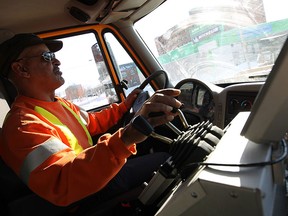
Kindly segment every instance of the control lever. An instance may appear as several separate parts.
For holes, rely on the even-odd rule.
[[[139,115],[132,119],[132,124],[138,131],[147,136],[150,136],[163,142],[167,144],[172,144],[174,141],[171,139],[167,137],[161,135],[154,132],[154,129],[150,124],[143,116]],[[183,113],[180,109],[174,108],[173,108],[172,112],[176,113],[177,112],[183,125],[186,130],[189,128],[189,125]],[[170,122],[169,122],[165,124],[174,132],[179,136],[182,132]],[[149,113],[149,117],[154,117],[164,115],[164,113],[162,112],[151,112],[153,113]]]
[[[158,134],[154,132],[154,128],[151,125],[143,116],[139,115],[134,118],[133,118],[131,122],[134,128],[136,129],[143,134],[147,136],[150,136],[159,140],[167,144],[172,144],[173,142],[173,140],[169,138]]]
[[[173,107],[172,113],[178,113],[180,118],[181,122],[186,130],[189,128],[189,125],[183,113],[180,109],[174,108]],[[182,134],[181,133],[181,131],[170,122],[166,123],[166,125],[174,132],[178,135]],[[149,113],[149,117],[155,117],[160,116],[165,114],[162,112],[151,112],[153,113]]]
[[[181,121],[185,129],[188,129],[189,127],[189,125],[183,113],[180,109],[177,109],[177,111],[179,115]]]
[[[168,127],[179,136],[181,133],[181,131],[175,126],[170,122],[169,122],[167,123],[166,124],[167,128]]]

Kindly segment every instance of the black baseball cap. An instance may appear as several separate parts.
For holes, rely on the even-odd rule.
[[[0,75],[5,78],[7,78],[9,73],[11,69],[11,65],[19,56],[25,48],[36,45],[40,44],[44,44],[48,47],[51,52],[55,52],[59,51],[62,47],[63,45],[62,41],[56,40],[48,40],[42,39],[36,35],[35,34],[27,33],[23,33],[19,34],[16,34],[16,35],[0,44]]]

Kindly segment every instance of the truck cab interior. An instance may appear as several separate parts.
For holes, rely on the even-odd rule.
[[[139,155],[168,149],[172,155],[171,159],[161,166],[150,182],[143,183],[143,186],[106,202],[95,205],[83,205],[91,210],[82,214],[79,203],[72,205],[69,209],[55,206],[34,194],[1,159],[0,164],[0,179],[2,187],[0,194],[0,214],[5,216],[24,215],[156,215],[202,215],[226,216],[231,215],[287,216],[287,156],[288,102],[287,91],[288,71],[288,18],[286,10],[288,3],[284,0],[271,1],[267,0],[68,0],[29,0],[23,1],[12,0],[0,2],[0,43],[19,33],[33,33],[42,38],[63,40],[63,48],[55,54],[61,62],[60,67],[66,82],[56,92],[57,96],[66,98],[87,111],[100,111],[111,104],[122,102],[133,89],[140,88],[144,91],[136,100],[132,108],[110,132],[130,122],[137,109],[157,90],[165,88],[176,88],[182,90],[177,99],[185,105],[178,110],[178,117],[168,124],[154,128],[144,127],[140,119],[140,129],[150,137],[144,142],[139,144]],[[0,78],[0,129],[17,93],[10,81]],[[136,196],[137,200],[130,198]]]

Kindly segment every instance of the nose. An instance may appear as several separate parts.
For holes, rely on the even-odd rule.
[[[55,58],[52,60],[52,64],[57,66],[61,65],[60,59],[59,61],[57,58]]]

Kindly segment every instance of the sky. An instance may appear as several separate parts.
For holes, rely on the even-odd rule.
[[[266,13],[266,17],[268,21],[274,21],[280,19],[287,18],[287,14],[288,2],[287,0],[263,0],[264,8]]]

